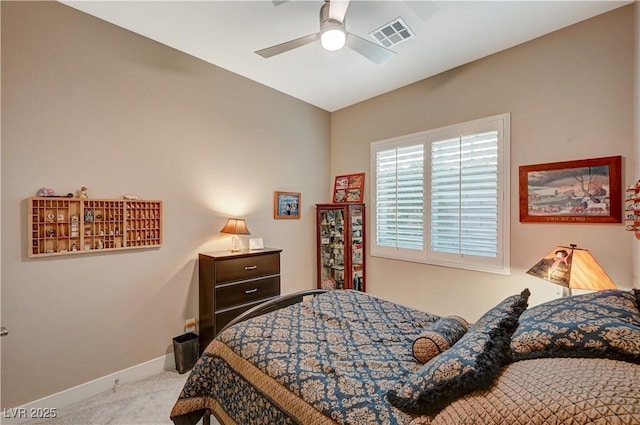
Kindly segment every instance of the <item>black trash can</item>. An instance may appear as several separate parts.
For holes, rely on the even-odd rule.
[[[182,374],[192,369],[198,358],[198,335],[194,333],[190,332],[173,338],[173,345],[176,368],[180,374]]]

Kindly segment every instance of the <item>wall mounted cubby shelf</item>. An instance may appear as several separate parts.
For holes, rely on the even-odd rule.
[[[58,198],[44,197],[28,198],[29,257],[39,257],[131,249],[156,248],[162,245],[162,201],[146,200]]]

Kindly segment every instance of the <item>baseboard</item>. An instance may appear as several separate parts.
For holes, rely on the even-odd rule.
[[[0,424],[25,424],[43,420],[42,416],[49,414],[49,418],[64,407],[89,398],[93,396],[113,389],[117,378],[120,385],[137,381],[157,374],[167,370],[175,370],[175,361],[173,353],[166,355],[93,380],[34,401],[18,407],[3,409],[0,419]]]

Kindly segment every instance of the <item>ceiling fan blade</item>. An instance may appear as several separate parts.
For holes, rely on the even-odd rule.
[[[376,64],[382,65],[389,61],[395,54],[395,52],[384,47],[362,38],[352,33],[347,33],[346,42],[347,46]]]
[[[346,14],[350,1],[348,0],[329,0],[329,18],[338,22],[343,23],[345,18]]]
[[[315,33],[286,42],[263,49],[256,51],[255,53],[265,58],[268,58],[288,51],[311,43],[320,39],[320,33]]]

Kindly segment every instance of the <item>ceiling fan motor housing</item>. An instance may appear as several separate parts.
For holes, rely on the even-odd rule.
[[[326,50],[333,51],[341,49],[345,45],[346,35],[345,27],[344,23],[345,19],[341,22],[331,18],[329,12],[330,4],[327,0],[321,8],[320,13],[320,32],[321,44]]]

